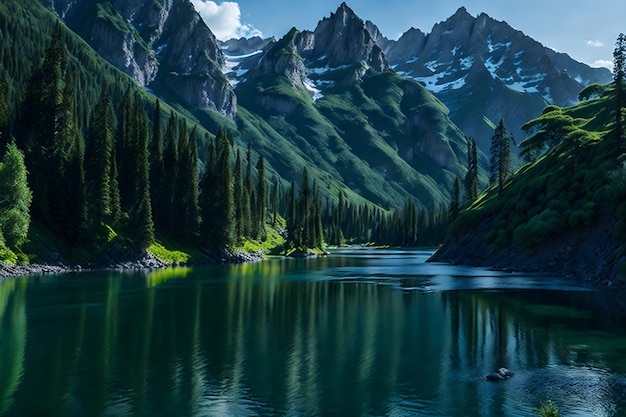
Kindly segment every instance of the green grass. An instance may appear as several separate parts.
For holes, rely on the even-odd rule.
[[[153,255],[162,260],[169,263],[185,263],[189,262],[192,258],[190,254],[179,250],[175,250],[169,249],[164,246],[159,242],[155,242],[148,248],[148,252],[152,253]]]
[[[241,249],[247,252],[252,252],[268,254],[280,252],[284,246],[285,241],[279,232],[279,228],[285,229],[285,221],[280,215],[277,219],[277,225],[274,227],[266,223],[266,240],[260,241],[253,239],[245,239],[241,246]]]
[[[465,175],[466,146],[463,134],[448,120],[448,109],[437,99],[418,83],[406,79],[391,71],[380,73],[370,70],[358,81],[354,81],[357,67],[352,66],[310,75],[316,81],[331,81],[335,86],[325,89],[323,98],[313,101],[305,89],[293,83],[282,74],[267,74],[239,84],[237,91],[239,108],[238,121],[240,144],[250,141],[255,149],[263,153],[269,163],[284,180],[299,179],[304,167],[322,186],[321,193],[335,199],[339,189],[349,189],[345,196],[349,202],[360,204],[365,201],[387,208],[401,207],[408,196],[412,196],[424,206],[448,205],[454,177]],[[292,31],[275,45],[264,59],[271,60],[296,53],[291,42],[296,33]],[[416,145],[424,139],[441,147],[429,153],[414,152]],[[275,110],[262,110],[259,105],[268,101],[279,104]],[[434,160],[444,153],[446,161],[444,168]],[[417,115],[421,121],[413,125],[408,125]]]

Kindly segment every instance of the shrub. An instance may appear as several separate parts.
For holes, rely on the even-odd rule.
[[[559,417],[559,413],[558,409],[554,405],[551,400],[548,400],[547,403],[543,404],[540,408],[536,410],[537,414],[543,417]]]

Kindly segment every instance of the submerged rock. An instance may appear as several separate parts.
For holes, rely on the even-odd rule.
[[[499,368],[496,372],[494,372],[487,374],[485,378],[489,381],[497,382],[502,380],[507,379],[513,376],[514,372],[506,368],[502,367],[503,368]]]

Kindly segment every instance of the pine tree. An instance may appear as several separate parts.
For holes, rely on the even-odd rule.
[[[7,83],[5,79],[1,79],[0,82],[0,143],[3,145],[8,143],[8,136],[7,132],[9,125],[9,116],[8,93],[8,87]]]
[[[472,202],[476,200],[478,196],[478,170],[477,147],[475,140],[471,138],[467,137],[468,169],[464,181],[465,197],[467,201]]]
[[[123,98],[118,118],[117,157],[117,166],[119,177],[123,179],[120,183],[121,210],[129,214],[137,200],[136,198],[137,190],[136,188],[137,180],[135,176],[137,169],[136,163],[137,159],[137,135],[139,122],[136,118],[137,112],[137,106],[129,88]]]
[[[14,247],[24,242],[27,236],[30,223],[30,215],[29,211],[32,200],[32,193],[27,182],[27,173],[24,156],[14,143],[10,143],[7,148],[3,161],[0,165],[0,229],[6,242],[10,247]]]
[[[626,104],[626,88],[625,84],[626,80],[626,36],[621,32],[617,39],[613,55],[614,57],[614,65],[613,76],[616,93],[616,103],[615,110],[616,114],[615,119],[615,134],[618,141],[622,142],[624,135],[624,129],[623,125],[624,121],[623,113],[623,109]]]
[[[106,221],[112,214],[111,206],[112,186],[111,186],[114,152],[114,122],[112,118],[112,105],[109,90],[105,87],[101,93],[101,97],[92,112],[85,157],[86,195],[92,206],[90,210],[97,226],[100,221]]]
[[[314,200],[313,207],[312,216],[314,220],[313,222],[314,232],[315,239],[312,246],[321,250],[322,250],[324,245],[324,233],[322,221],[322,211],[319,194]]]
[[[152,128],[150,155],[150,175],[152,206],[155,223],[158,225],[162,223],[159,200],[162,194],[161,189],[163,180],[164,168],[163,153],[164,155],[164,140],[162,128],[162,122],[160,100],[157,99],[155,104]]]
[[[287,232],[285,248],[286,248],[286,251],[290,249],[299,247],[301,245],[298,239],[298,234],[296,230],[298,224],[298,220],[297,203],[295,195],[295,185],[294,180],[292,180],[290,186],[288,194],[286,221]]]
[[[279,203],[280,185],[279,180],[277,177],[272,189],[270,199],[271,206],[272,218],[271,222],[272,226],[276,226],[277,222],[277,218],[279,209]]]
[[[26,161],[33,193],[33,199],[32,208],[35,215],[46,223],[51,223],[50,215],[54,213],[51,206],[51,198],[55,198],[53,189],[57,180],[58,161],[53,154],[59,141],[59,136],[62,129],[61,122],[68,120],[63,117],[65,90],[65,79],[67,63],[67,51],[62,39],[61,25],[59,21],[54,28],[51,41],[44,54],[43,62],[37,66],[30,81],[22,109],[18,137],[23,138],[22,146],[26,154]]]
[[[178,206],[182,216],[179,226],[182,238],[189,242],[196,242],[200,222],[198,176],[198,157],[197,146],[198,138],[196,129],[194,128],[188,138],[184,132],[181,132],[180,148],[179,189],[180,189]]]
[[[134,230],[134,238],[135,246],[142,250],[147,249],[155,240],[150,194],[149,167],[148,144],[148,119],[147,114],[137,106],[135,108],[135,116],[136,128],[133,152],[136,166],[135,179],[133,189],[130,224]]]
[[[88,220],[87,190],[86,185],[86,176],[84,168],[84,147],[82,137],[76,136],[75,140],[74,153],[69,171],[70,177],[74,178],[71,185],[74,187],[71,193],[73,197],[70,201],[70,220],[68,226],[69,237],[70,241],[75,243],[86,238],[86,233],[89,227]],[[112,200],[112,208],[114,203]]]
[[[243,187],[242,168],[240,152],[241,151],[237,150],[235,163],[233,171],[233,194],[235,213],[235,223],[236,239],[241,242],[243,239],[246,226],[244,222],[243,207]]]
[[[298,221],[296,224],[296,237],[301,246],[304,247],[308,245],[311,241],[310,219],[311,203],[311,192],[309,182],[307,169],[305,168],[303,172],[302,180],[298,204]]]
[[[501,193],[505,183],[512,170],[511,144],[515,144],[513,136],[506,129],[503,119],[501,119],[492,137],[490,152],[491,156],[490,173],[490,182],[493,184],[497,184],[499,193]]]
[[[79,155],[76,148],[82,141],[81,133],[78,126],[76,107],[74,96],[74,79],[71,77],[65,81],[62,100],[59,109],[57,124],[59,130],[54,136],[52,152],[47,156],[47,163],[56,167],[55,178],[48,178],[48,213],[46,217],[49,225],[55,233],[65,236],[75,242],[85,225],[83,214],[85,201],[84,196],[84,178],[81,178]]]
[[[170,116],[164,137],[163,172],[155,181],[159,181],[160,184],[158,188],[159,196],[157,200],[157,214],[156,218],[158,219],[157,227],[164,232],[171,235],[174,231],[175,225],[176,211],[174,197],[174,191],[176,187],[176,179],[178,178],[179,162],[177,142],[177,136],[176,119],[172,111]]]
[[[461,183],[459,178],[457,177],[454,182],[452,194],[452,199],[449,207],[448,214],[449,212],[449,217],[452,221],[458,217],[460,206],[460,193]]]
[[[264,162],[263,156],[260,156],[256,166],[258,177],[258,183],[256,195],[257,200],[256,215],[255,214],[256,224],[255,226],[256,230],[255,234],[257,239],[263,241],[267,238],[265,226],[266,208],[266,186]]]
[[[252,177],[252,166],[251,147],[251,143],[248,141],[246,155],[246,168],[244,180],[244,188],[243,207],[244,225],[245,223],[246,228],[244,233],[246,237],[254,237],[254,227],[255,221],[253,218],[255,214],[254,209],[256,206],[255,192]]]
[[[230,143],[228,134],[221,130],[217,133],[214,158],[209,150],[209,160],[207,161],[205,173],[200,184],[200,204],[202,219],[200,238],[203,246],[213,250],[218,250],[230,247],[235,241],[235,224],[233,192],[230,162]],[[211,160],[216,157],[216,161]]]
[[[110,185],[110,218],[113,225],[118,225],[122,219],[121,200],[119,182],[119,176],[117,166],[116,146],[112,146],[112,152],[109,181]]]

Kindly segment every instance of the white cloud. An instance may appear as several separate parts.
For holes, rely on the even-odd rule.
[[[614,69],[613,68],[613,62],[608,60],[597,60],[590,66],[595,67],[604,67],[609,69],[610,70]]]
[[[601,41],[597,40],[586,40],[585,43],[585,45],[590,47],[594,47],[598,48],[599,47],[603,47],[604,45]]]
[[[233,38],[258,36],[262,36],[262,33],[251,25],[241,21],[241,12],[238,3],[226,1],[220,4],[209,0],[190,0],[204,21],[219,40],[227,40]]]

